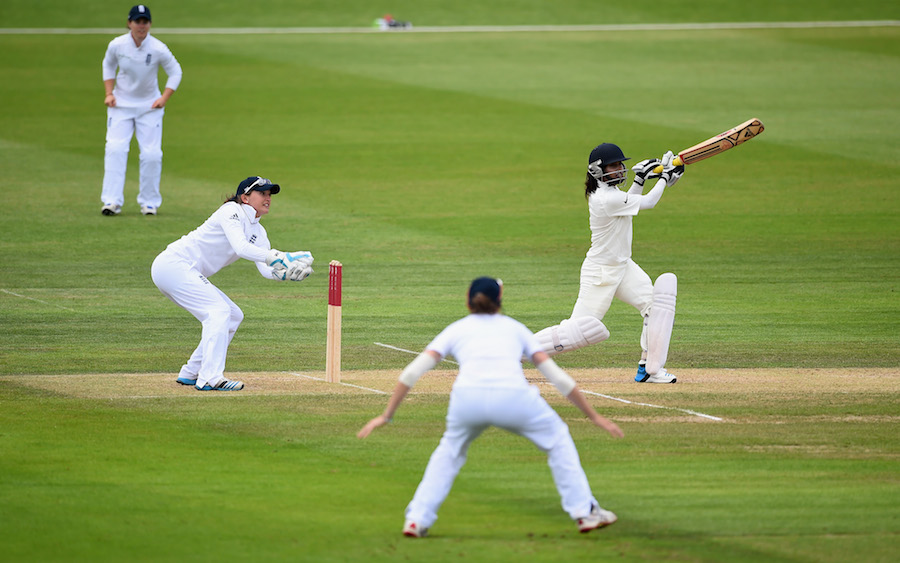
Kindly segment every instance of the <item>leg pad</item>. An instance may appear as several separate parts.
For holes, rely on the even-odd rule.
[[[610,333],[602,322],[594,317],[586,316],[572,319],[563,320],[560,324],[543,329],[536,334],[544,352],[551,355],[570,351],[601,342],[609,338]]]

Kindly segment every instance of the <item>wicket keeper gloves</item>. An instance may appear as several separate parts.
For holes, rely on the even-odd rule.
[[[287,260],[286,261],[286,265],[289,269],[292,263],[298,262],[304,265],[304,267],[311,267],[313,263],[314,259],[312,255],[309,251],[297,251],[295,252],[286,253]]]
[[[284,252],[274,249],[270,249],[265,260],[267,265],[275,269],[287,269],[287,265],[288,259]]]
[[[286,273],[286,279],[293,281],[302,281],[312,273],[313,273],[313,269],[304,263],[299,261],[295,261],[290,263]]]
[[[654,170],[660,163],[660,159],[646,159],[641,161],[631,168],[635,175],[634,182],[640,186],[644,186],[645,180],[658,178],[662,175],[654,172]]]
[[[307,251],[302,251],[285,253],[275,249],[271,249],[268,253],[266,259],[266,264],[272,268],[272,275],[273,279],[281,281],[287,280],[296,281],[301,281],[310,275],[313,271],[311,267],[314,259],[311,253]]]
[[[680,179],[684,172],[684,165],[676,166],[673,165],[674,155],[672,151],[667,151],[663,156],[662,160],[663,170],[661,176],[666,182],[666,187],[672,187]]]

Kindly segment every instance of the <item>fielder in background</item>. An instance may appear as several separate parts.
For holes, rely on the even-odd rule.
[[[652,209],[659,201],[665,189],[674,185],[684,173],[684,165],[674,166],[674,154],[669,150],[661,159],[645,159],[632,167],[636,177],[627,192],[619,189],[627,180],[626,156],[616,144],[603,143],[592,150],[589,156],[584,196],[588,199],[591,245],[581,268],[579,293],[570,318],[536,333],[545,353],[550,355],[573,350],[606,340],[610,335],[602,320],[615,297],[635,307],[644,319],[641,341],[642,354],[634,381],[653,383],[676,383],[676,377],[665,369],[674,320],[677,286],[676,275],[664,273],[653,283],[647,273],[632,260],[632,218],[642,210]],[[644,183],[649,180],[657,180],[648,194],[643,194]],[[653,170],[662,164],[661,173]]]
[[[241,258],[254,262],[263,277],[281,281],[301,281],[312,273],[313,256],[308,252],[285,253],[271,248],[266,230],[260,223],[261,217],[269,212],[272,195],[280,192],[280,186],[263,177],[253,176],[241,181],[236,192],[198,228],[169,245],[154,261],[151,268],[152,280],[164,295],[196,317],[202,324],[201,341],[175,380],[182,385],[193,385],[197,390],[235,391],[243,388],[243,382],[226,380],[224,373],[228,347],[244,317],[241,309],[226,295],[209,281],[208,277]]]
[[[149,8],[143,4],[131,8],[128,18],[129,32],[110,41],[102,63],[102,76],[106,93],[104,102],[107,107],[107,128],[104,163],[104,174],[101,197],[103,216],[119,215],[124,203],[124,191],[128,154],[132,136],[136,136],[140,150],[140,186],[137,200],[143,215],[156,215],[162,200],[160,189],[162,162],[162,125],[165,105],[180,84],[182,77],[182,68],[166,45],[149,34],[152,20]],[[157,75],[161,65],[168,77],[164,92],[160,94]]]
[[[406,510],[403,535],[422,538],[436,521],[438,509],[449,493],[455,479],[466,460],[469,446],[486,428],[495,426],[527,438],[548,455],[548,462],[565,511],[576,521],[580,531],[585,532],[614,523],[617,515],[600,507],[592,493],[567,425],[541,396],[537,387],[528,384],[521,365],[523,355],[531,360],[548,380],[595,424],[617,438],[624,435],[617,425],[596,413],[577,388],[575,382],[544,353],[534,335],[521,323],[500,313],[501,303],[501,283],[493,278],[482,277],[473,281],[468,292],[468,307],[471,314],[449,325],[403,371],[384,412],[367,423],[358,433],[358,438],[365,438],[375,429],[390,422],[398,406],[418,379],[446,356],[452,354],[461,365],[451,391],[445,431],[425,470],[424,476]]]

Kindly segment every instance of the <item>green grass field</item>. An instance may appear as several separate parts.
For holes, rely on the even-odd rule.
[[[105,127],[99,62],[112,35],[0,34],[0,167],[8,197],[0,215],[0,518],[7,538],[0,544],[2,561],[243,560],[531,560],[716,561],[893,561],[900,550],[898,403],[900,388],[900,195],[900,108],[900,29],[895,25],[793,29],[570,32],[168,35],[164,28],[235,26],[365,26],[386,11],[420,26],[900,19],[900,8],[876,2],[706,3],[691,14],[674,2],[505,1],[469,8],[434,2],[398,2],[374,12],[367,2],[245,4],[197,1],[150,3],[159,33],[185,67],[184,83],[166,108],[161,215],[145,218],[137,210],[137,145],[132,146],[124,212],[114,219],[99,215]],[[597,497],[621,519],[607,531],[581,536],[562,512],[542,455],[525,441],[492,431],[476,443],[428,541],[407,541],[399,536],[403,510],[441,433],[451,366],[445,365],[402,406],[395,424],[360,443],[353,434],[383,403],[399,371],[412,356],[374,343],[418,351],[446,324],[463,315],[466,284],[480,274],[503,278],[505,311],[536,331],[569,316],[577,292],[578,270],[590,240],[582,184],[588,151],[602,141],[616,142],[636,160],[686,147],[753,116],[765,121],[762,137],[691,168],[658,206],[635,219],[634,257],[652,277],[671,270],[679,276],[678,316],[668,365],[680,384],[649,388],[632,384],[641,319],[618,302],[604,320],[613,335],[605,344],[557,358],[587,390],[668,409],[621,403],[592,395],[595,406],[623,426],[627,438],[614,442],[592,429],[548,388],[546,394],[569,422]],[[249,384],[245,392],[211,398],[171,382],[199,338],[199,323],[164,298],[150,281],[149,264],[166,245],[200,224],[251,173],[269,177],[283,186],[264,222],[275,247],[314,252],[318,272],[300,285],[269,282],[243,261],[212,278],[244,310],[246,318],[230,349],[228,369]],[[0,4],[0,27],[123,28],[128,4],[9,0]],[[327,263],[336,258],[344,265],[343,380],[370,390],[318,383],[324,369]],[[721,417],[718,422],[684,413],[684,409]]]

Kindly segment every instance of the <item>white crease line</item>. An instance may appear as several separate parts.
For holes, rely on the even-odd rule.
[[[853,21],[747,22],[675,23],[555,25],[541,25],[425,26],[386,31],[371,27],[258,27],[206,28],[189,27],[175,28],[154,28],[154,35],[182,35],[313,34],[445,33],[500,32],[564,32],[593,31],[688,31],[743,29],[792,29],[825,28],[892,27],[900,25],[899,20],[857,20]],[[0,35],[80,35],[97,34],[108,35],[122,33],[120,28],[24,28],[0,28]]]
[[[0,289],[0,293],[1,292],[18,297],[25,299],[31,300],[42,304],[51,306],[59,308],[70,311],[74,311],[75,310],[66,307],[31,297],[23,295],[4,289]]]
[[[390,393],[381,390],[369,388],[352,384],[341,382],[338,384],[342,385],[372,392],[385,395],[389,395]],[[296,376],[323,382],[327,382],[327,380],[323,378],[320,378],[298,373],[290,372],[286,372],[292,375]]]
[[[409,350],[396,347],[378,342],[374,342],[375,345],[381,346],[390,349],[407,353],[417,355],[421,352],[417,352]],[[445,359],[442,361],[458,365],[458,363],[452,360]]]
[[[652,408],[673,410],[686,413],[697,416],[717,421],[721,421],[724,419],[690,410],[673,407],[663,406],[646,403],[632,401],[582,389],[582,393],[597,396],[624,403],[648,407]]]
[[[674,410],[709,419],[719,421],[724,419],[717,417],[685,409],[674,407],[670,407],[632,401],[581,389],[582,393],[597,396],[624,403],[653,408],[662,409]],[[408,350],[377,342],[374,344],[387,348],[407,353],[418,354],[418,352]]]

